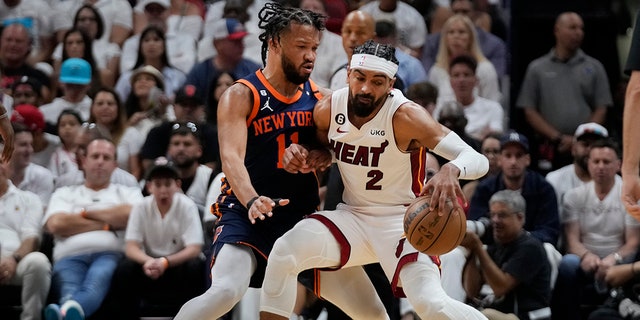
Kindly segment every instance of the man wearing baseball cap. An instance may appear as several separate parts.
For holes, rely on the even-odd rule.
[[[16,105],[11,116],[11,121],[17,123],[21,123],[32,133],[33,137],[32,143],[33,151],[31,162],[46,168],[48,168],[51,158],[56,148],[61,144],[60,137],[44,132],[45,126],[44,114],[35,106],[27,104]]]
[[[188,74],[185,83],[193,85],[197,87],[199,91],[208,92],[215,90],[216,84],[214,80],[223,72],[229,73],[235,79],[239,79],[249,74],[254,72],[261,67],[258,63],[247,59],[243,58],[244,49],[243,40],[248,33],[241,22],[233,18],[222,18],[215,22],[212,29],[213,42],[216,52],[211,58],[194,65]],[[208,94],[203,97],[208,110],[215,110]]]
[[[483,217],[488,217],[489,207],[489,200],[494,193],[503,189],[520,190],[527,203],[526,210],[526,220],[524,228],[541,241],[555,246],[557,242],[560,228],[556,195],[552,186],[547,182],[543,176],[529,168],[531,160],[529,152],[529,141],[527,137],[515,131],[509,131],[501,137],[501,151],[499,157],[501,172],[495,176],[487,178],[480,182],[471,200],[468,216],[472,220],[477,220]],[[491,239],[484,239],[490,242]]]
[[[50,103],[41,106],[40,109],[44,115],[45,121],[47,124],[47,131],[56,134],[55,128],[60,113],[65,109],[73,109],[79,113],[84,121],[88,120],[90,113],[90,108],[92,101],[87,95],[91,83],[93,70],[88,62],[80,58],[69,58],[62,63],[59,78],[63,92],[63,96],[56,98]]]
[[[562,215],[562,199],[566,191],[584,185],[592,180],[588,171],[588,158],[590,147],[594,142],[608,137],[608,130],[601,125],[594,122],[590,122],[579,125],[576,130],[574,136],[574,141],[572,145],[571,152],[573,159],[572,164],[567,165],[556,170],[548,173],[546,177],[547,181],[553,186],[556,192],[558,200],[559,213]]]

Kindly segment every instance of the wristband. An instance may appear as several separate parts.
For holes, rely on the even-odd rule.
[[[102,230],[106,231],[110,231],[111,230],[111,226],[110,225],[105,223],[103,226]]]
[[[169,266],[169,261],[167,257],[165,256],[164,256],[159,259],[162,259],[164,268],[167,269]]]
[[[259,200],[259,196],[256,196],[254,197],[247,202],[246,206],[247,210],[249,210],[253,204],[258,198]]]

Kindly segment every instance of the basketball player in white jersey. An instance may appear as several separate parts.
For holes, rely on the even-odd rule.
[[[313,268],[345,270],[380,261],[396,295],[408,298],[418,315],[423,319],[486,319],[479,311],[447,296],[440,284],[439,258],[419,253],[403,237],[403,219],[406,206],[418,195],[431,194],[434,200],[431,205],[433,211],[437,203],[441,208],[449,201],[457,207],[456,197],[464,197],[457,179],[477,179],[488,171],[488,160],[462,141],[457,135],[438,123],[419,105],[406,99],[399,90],[392,88],[398,66],[394,48],[369,41],[354,50],[348,73],[349,87],[336,91],[316,104],[314,117],[319,139],[333,151],[345,185],[344,202],[334,211],[322,211],[309,216],[277,240],[269,257],[261,294],[261,319],[288,319],[294,306],[296,290],[296,278],[299,272]],[[315,169],[306,149],[299,145],[291,145],[285,154],[285,169],[290,172],[307,172]],[[440,171],[424,185],[425,147],[452,161],[443,165]],[[350,283],[328,283],[330,271],[319,272],[319,294],[331,301],[332,292],[348,287]],[[348,303],[355,305],[369,303],[354,296]],[[354,319],[364,319],[363,315],[349,314]]]

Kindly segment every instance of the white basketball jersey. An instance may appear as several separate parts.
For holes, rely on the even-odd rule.
[[[359,129],[350,123],[348,118],[347,105],[349,89],[344,88],[336,91],[332,94],[331,107],[331,116],[332,120],[329,129],[328,138],[342,176],[345,188],[343,195],[343,200],[347,205],[356,206],[391,206],[408,204],[421,190],[424,180],[426,153],[425,149],[411,153],[401,151],[396,144],[393,126],[393,117],[399,106],[408,101],[399,90],[394,89],[374,118],[367,122]]]

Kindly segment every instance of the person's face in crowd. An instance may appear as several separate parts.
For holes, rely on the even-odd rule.
[[[214,41],[214,45],[217,51],[217,54],[224,58],[220,60],[227,62],[230,66],[234,66],[238,64],[242,59],[243,54],[244,50],[244,46],[243,39],[218,39]]]
[[[588,172],[589,169],[588,166],[589,153],[591,144],[596,141],[596,139],[590,138],[580,138],[575,141],[572,145],[572,156],[574,159],[574,163],[579,166],[585,171]]]
[[[462,54],[467,54],[470,52],[471,34],[470,30],[468,30],[467,26],[462,20],[457,20],[452,22],[447,30],[445,30],[445,39],[449,53],[451,57],[455,57]]]
[[[205,111],[203,105],[199,105],[192,101],[184,101],[179,103],[178,102],[174,103],[174,110],[175,116],[177,121],[185,122],[188,121],[195,122],[199,122],[205,118]]]
[[[457,97],[469,97],[473,95],[473,90],[477,82],[474,70],[472,70],[467,64],[459,63],[452,66],[450,70],[450,83],[452,88],[454,92]]]
[[[309,25],[303,25],[296,23],[292,23],[289,27],[289,31],[282,33],[278,46],[280,51],[282,68],[288,81],[295,84],[301,84],[308,80],[313,70],[316,57],[316,51],[320,42],[320,31]]]
[[[180,192],[180,180],[177,180],[169,178],[155,178],[146,183],[147,190],[154,196],[155,200],[159,205],[166,206],[170,204],[173,197],[176,192]]]
[[[33,135],[31,132],[23,131],[18,133],[14,137],[14,150],[13,155],[10,161],[13,163],[15,168],[26,168],[31,161],[34,152],[33,145]]]
[[[593,181],[597,184],[602,184],[613,183],[615,177],[621,166],[621,162],[618,158],[615,151],[613,149],[606,147],[598,147],[594,148],[591,148],[589,154],[588,163],[589,173]]]
[[[152,32],[147,32],[144,37],[141,41],[142,51],[141,49],[142,54],[145,59],[159,59],[164,52],[164,43],[163,39],[159,37],[156,33]]]
[[[71,58],[83,58],[85,48],[85,44],[81,34],[78,32],[70,33],[64,41],[64,45],[67,55]]]
[[[581,46],[584,36],[584,24],[581,17],[574,13],[565,13],[559,17],[554,29],[557,45],[565,48],[569,50],[577,50]]]
[[[489,173],[494,173],[500,170],[499,164],[500,146],[500,141],[493,137],[487,137],[482,141],[481,150],[482,154],[486,156],[489,161]]]
[[[493,237],[497,243],[509,243],[517,237],[521,231],[524,224],[524,216],[513,211],[508,204],[500,202],[494,202],[490,204],[490,213],[489,213],[493,229]]]
[[[71,143],[66,147],[71,147],[75,146],[75,141],[79,131],[81,124],[76,117],[70,114],[65,114],[60,117],[58,124],[58,134],[61,140],[65,142]]]
[[[106,140],[100,139],[91,141],[87,146],[85,159],[84,157],[83,168],[87,185],[91,188],[99,188],[107,186],[109,183],[111,175],[117,166],[116,157],[116,150],[114,144]]]
[[[144,11],[148,21],[148,23],[153,24],[159,24],[163,23],[168,16],[169,10],[159,4],[155,3],[152,3],[145,6]]]
[[[468,16],[473,12],[473,4],[468,0],[459,0],[451,3],[450,8],[451,6],[451,11],[455,14],[459,14],[463,15]]]
[[[500,167],[505,178],[509,180],[517,180],[523,177],[526,171],[526,169],[530,164],[530,157],[521,146],[514,143],[512,144],[507,144],[502,148],[499,159]]]
[[[118,107],[116,99],[111,92],[101,91],[95,95],[91,108],[91,113],[95,119],[96,123],[108,127],[115,122],[118,116]]]
[[[232,77],[228,73],[224,73],[219,76],[219,77],[216,83],[216,86],[214,92],[214,97],[216,101],[219,101],[222,95],[226,89],[233,85],[234,81]]]
[[[371,16],[359,11],[354,11],[347,15],[343,23],[341,30],[343,48],[349,57],[353,56],[353,51],[356,47],[361,45],[368,40],[375,38],[375,23]]]
[[[133,85],[133,91],[136,97],[148,97],[150,92],[151,88],[156,87],[157,85],[156,79],[151,75],[144,73],[138,75],[134,80]]]
[[[301,0],[299,5],[300,9],[308,10],[319,14],[326,15],[326,11],[324,5],[321,0]]]
[[[168,151],[169,158],[171,159],[178,168],[188,168],[198,161],[202,154],[202,149],[200,143],[194,135],[190,134],[173,134],[170,139]]]
[[[26,104],[30,104],[36,106],[40,105],[39,97],[38,93],[34,90],[32,86],[27,84],[19,84],[12,93],[12,97],[14,100],[14,105]]]
[[[82,30],[86,32],[91,39],[95,39],[98,32],[98,24],[97,20],[98,18],[93,11],[87,8],[83,8],[78,14],[76,25],[77,28]]]
[[[353,112],[357,117],[366,117],[372,114],[376,108],[382,105],[393,88],[393,80],[389,79],[385,74],[378,72],[360,69],[351,69],[348,71],[349,87],[349,98],[348,102],[349,112]]]
[[[64,92],[64,96],[71,97],[75,99],[79,98],[85,95],[87,95],[86,94],[90,87],[89,85],[79,84],[65,83],[61,83],[61,87],[63,88]]]
[[[12,65],[24,63],[29,53],[31,45],[27,31],[22,25],[14,24],[5,28],[0,38],[0,57],[3,61],[5,63]]]

